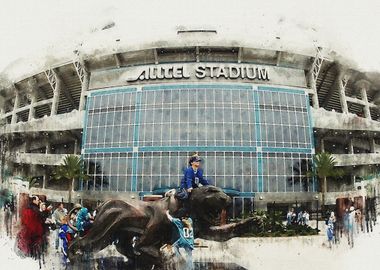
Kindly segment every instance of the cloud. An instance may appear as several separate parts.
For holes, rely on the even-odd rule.
[[[215,28],[220,34],[235,40],[255,40],[270,48],[274,41],[281,40],[283,48],[295,48],[311,50],[317,45],[336,51],[337,55],[351,59],[363,70],[380,70],[380,51],[377,46],[380,40],[377,34],[380,24],[380,2],[367,0],[361,1],[307,1],[303,0],[283,1],[266,0],[236,1],[206,1],[202,0],[182,1],[149,1],[145,0],[133,1],[63,0],[45,0],[33,1],[11,0],[3,2],[0,17],[0,70],[19,58],[29,58],[31,62],[48,55],[70,54],[80,43],[88,43],[88,46],[104,46],[96,36],[106,38],[104,34],[98,35],[106,25],[115,24],[109,30],[109,35],[121,37],[132,40],[160,40],[175,32],[178,27],[197,28],[204,26]],[[100,42],[95,44],[90,42]]]

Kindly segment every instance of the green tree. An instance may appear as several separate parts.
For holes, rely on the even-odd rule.
[[[81,179],[86,180],[90,177],[87,175],[83,174],[82,170],[83,166],[83,161],[79,156],[73,155],[67,155],[61,164],[55,168],[54,173],[54,178],[58,180],[65,179],[63,180],[69,181],[69,197],[68,199],[71,204],[72,191],[74,186],[75,180],[76,179]]]
[[[29,176],[24,178],[23,179],[23,180],[28,182],[29,184],[29,189],[31,189],[33,187],[39,187],[38,178],[33,176]]]
[[[312,173],[311,171],[311,174],[319,179],[321,184],[322,198],[322,204],[324,207],[325,203],[325,199],[327,190],[327,178],[330,177],[339,177],[343,175],[343,170],[336,167],[335,167],[337,163],[335,159],[331,154],[326,152],[321,152],[323,153],[319,153],[314,156],[314,169]]]

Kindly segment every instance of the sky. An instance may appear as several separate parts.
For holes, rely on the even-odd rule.
[[[284,45],[295,44],[301,48],[310,48],[321,46],[355,62],[362,71],[380,71],[380,1],[372,0],[331,0],[327,1],[285,0],[216,1],[208,0],[175,1],[165,0],[156,1],[140,0],[136,1],[60,0],[1,0],[0,19],[0,72],[11,63],[21,58],[29,59],[26,63],[54,54],[70,54],[80,43],[93,42],[92,46],[102,46],[102,40],[92,38],[99,34],[101,28],[112,22],[116,25],[109,33],[114,36],[119,35],[126,39],[136,40],[141,39],[160,39],[167,33],[176,31],[179,27],[216,29],[236,37],[268,41],[280,37]]]

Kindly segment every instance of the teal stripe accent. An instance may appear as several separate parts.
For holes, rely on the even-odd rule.
[[[148,146],[150,147],[139,147],[139,151],[143,152],[166,151],[181,151],[185,152],[192,151],[202,151],[206,152],[211,151],[231,151],[250,152],[254,152],[256,151],[256,147],[249,147],[227,146],[160,146],[154,147]]]
[[[257,91],[253,91],[254,104],[255,120],[255,129],[256,141],[258,146],[261,146],[261,131],[260,120],[261,114],[259,108],[259,96]]]
[[[253,192],[240,192],[239,195],[241,197],[255,197],[255,193]]]
[[[249,147],[227,146],[147,146],[145,147],[138,147],[138,152],[165,152],[176,151],[189,152],[193,151],[210,152],[216,151],[239,152],[256,152],[258,147]],[[106,147],[102,148],[89,148],[84,150],[84,154],[95,153],[107,153],[126,152],[130,152],[134,151],[132,147]],[[263,147],[261,152],[285,153],[310,153],[313,151],[309,148],[292,148],[270,147]]]
[[[87,108],[90,108],[90,105],[92,101],[92,98],[88,97],[87,96],[84,111],[85,109],[84,116],[84,125],[82,133],[82,141],[81,152],[84,152],[86,149],[84,147],[86,143],[87,135],[87,128],[88,116],[89,114]],[[83,179],[80,179],[80,189],[82,192],[83,188]],[[81,168],[83,173],[84,168]],[[84,163],[81,164],[84,166]],[[81,158],[82,160],[82,155]]]
[[[82,137],[82,150],[83,150],[86,143],[87,135],[87,128],[88,118],[89,114],[87,108],[89,108],[93,98],[87,97],[87,101],[85,105],[84,121],[84,125]]]
[[[136,92],[137,89],[135,88],[118,87],[116,88],[110,88],[107,90],[102,89],[100,90],[94,90],[89,93],[89,95],[90,97],[94,96],[105,95],[121,93],[134,92]]]
[[[262,153],[260,152],[257,153],[257,157],[258,167],[257,165],[258,171],[258,186],[257,188],[258,192],[263,192],[263,162]]]
[[[107,147],[103,148],[89,148],[84,150],[85,155],[86,154],[95,153],[107,153],[124,152],[132,152],[133,150],[133,148],[131,147],[112,147],[108,148]]]
[[[139,192],[139,197],[142,197],[146,195],[152,195],[152,192],[150,191],[143,191]]]
[[[80,166],[81,164],[80,169],[81,173],[84,175],[85,166],[83,157],[81,154],[80,159],[81,161]],[[79,190],[81,191],[83,190],[83,186],[84,180],[83,182],[83,177],[80,177],[79,182]]]
[[[287,93],[300,94],[304,94],[305,92],[305,91],[293,89],[283,88],[278,87],[262,86],[258,86],[258,90],[267,91],[283,92]]]
[[[131,190],[132,192],[136,192],[137,190],[137,177],[138,159],[138,153],[136,152],[135,151],[132,155],[132,175]]]
[[[164,151],[162,152],[169,151],[167,152],[174,151],[180,151],[184,152],[199,151],[209,152],[218,151],[243,152],[256,152],[256,147],[246,147],[224,146],[199,146],[201,147],[195,146],[149,146],[145,147],[139,147],[137,152],[155,152]],[[132,152],[134,148],[130,147],[105,147],[103,148],[93,148],[85,149],[84,154],[96,153],[105,153],[128,152]]]
[[[310,106],[309,97],[307,94],[305,97],[307,106],[307,110],[309,125],[309,133],[311,145],[311,147],[315,152],[315,139],[313,131],[313,121],[311,115],[311,110]],[[318,189],[318,180],[314,175],[312,178],[312,184],[313,188],[312,192],[316,192]],[[314,172],[315,170],[315,166],[314,159],[312,159],[312,168]]]
[[[311,115],[311,111],[310,106],[309,99],[308,95],[305,95],[306,102],[307,106],[307,112],[309,124],[309,133],[312,150],[313,149],[315,148],[315,144],[313,130],[313,121]]]
[[[276,152],[294,153],[311,153],[312,151],[312,149],[308,148],[290,148],[272,147],[263,147],[262,150],[264,152],[273,152],[278,153]]]
[[[247,90],[252,89],[252,85],[236,85],[230,84],[232,85],[224,84],[170,84],[166,85],[145,86],[142,89],[145,91],[159,90],[172,89],[203,89],[201,88],[208,89],[217,89],[236,90],[240,90],[244,89]]]
[[[136,147],[138,146],[139,138],[139,130],[140,122],[141,106],[142,92],[137,92],[136,96],[135,115],[134,127],[133,140],[133,146]]]
[[[259,99],[259,95],[257,90],[254,90],[253,93],[254,104],[255,120],[255,127],[256,143],[258,147],[261,147],[262,143],[261,142],[261,135],[260,116],[261,116],[259,108],[260,101]],[[258,172],[257,173],[258,177],[257,186],[257,191],[262,193],[263,189],[263,166],[262,153],[258,151],[257,156],[257,168]]]
[[[140,90],[136,95],[135,115],[133,139],[133,145],[134,147],[138,147],[139,141],[139,131],[140,123],[141,105],[142,93]],[[132,157],[132,184],[131,191],[137,191],[137,180],[138,160],[138,154],[137,152],[133,152]]]

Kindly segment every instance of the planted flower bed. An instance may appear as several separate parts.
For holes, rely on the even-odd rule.
[[[261,229],[254,228],[249,232],[243,235],[243,237],[280,237],[303,236],[316,235],[320,231],[307,225],[296,224],[286,225],[284,223],[284,218],[281,212],[273,212],[269,213],[264,211],[259,211],[245,216],[245,218],[254,217],[254,216],[262,218],[263,223]]]

